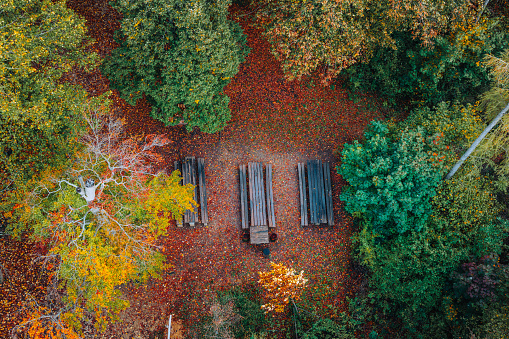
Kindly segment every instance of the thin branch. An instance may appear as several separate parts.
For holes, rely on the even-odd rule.
[[[444,179],[449,180],[455,173],[463,163],[475,149],[479,144],[491,130],[499,121],[509,110],[509,103],[493,120],[485,129],[473,143],[468,150],[464,153],[460,159],[454,166]]]

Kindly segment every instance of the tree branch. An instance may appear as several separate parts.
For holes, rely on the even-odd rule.
[[[460,159],[454,166],[444,179],[449,180],[455,173],[463,163],[470,155],[485,137],[491,130],[509,110],[509,103],[493,120],[485,129],[473,143],[468,150],[464,153]]]

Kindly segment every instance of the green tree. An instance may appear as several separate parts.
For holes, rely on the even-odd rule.
[[[412,39],[411,33],[404,31],[394,32],[393,37],[397,48],[381,47],[376,49],[372,58],[366,63],[358,63],[343,72],[349,76],[348,85],[352,90],[376,92],[386,99],[390,105],[395,105],[408,100],[412,106],[421,105],[434,106],[443,101],[474,102],[479,95],[489,87],[490,75],[488,71],[480,62],[489,53],[497,55],[507,46],[507,33],[502,30],[497,20],[490,20],[483,18],[478,22],[466,25],[456,29],[450,33],[435,37],[433,48],[423,47],[419,40]]]
[[[50,252],[44,259],[47,265],[56,267],[55,278],[58,282],[59,300],[51,300],[50,305],[27,304],[26,321],[19,325],[18,329],[32,332],[44,328],[56,331],[58,338],[80,334],[81,321],[87,313],[95,318],[97,329],[104,328],[109,321],[116,319],[116,314],[129,305],[120,292],[119,286],[133,280],[142,284],[152,277],[159,277],[159,273],[164,266],[164,256],[158,252],[158,239],[166,233],[170,220],[181,216],[185,210],[195,207],[192,185],[181,186],[178,170],[169,175],[163,172],[155,172],[153,167],[163,160],[154,150],[158,147],[166,145],[169,141],[163,136],[152,135],[142,139],[122,139],[122,122],[92,106],[85,116],[89,129],[78,141],[84,146],[73,158],[72,165],[46,169],[41,177],[22,195],[18,191],[10,197],[16,204],[10,230],[11,234],[18,235],[27,228],[33,230],[31,234],[32,239],[46,243]]]
[[[435,189],[442,176],[446,157],[451,155],[440,142],[441,135],[428,136],[424,129],[410,130],[406,129],[398,134],[391,136],[388,127],[380,122],[373,121],[365,133],[365,142],[363,146],[356,139],[353,144],[345,144],[342,152],[341,165],[337,167],[338,173],[351,185],[342,190],[340,199],[346,203],[345,208],[349,213],[361,213],[365,219],[372,223],[375,231],[384,237],[412,230],[419,231],[425,224],[428,217],[431,213],[430,199],[435,195]]]
[[[506,303],[499,303],[495,304],[491,304],[490,307],[483,317],[482,326],[477,336],[489,339],[507,338],[507,334],[509,333],[509,308]]]
[[[497,279],[499,283],[497,286],[497,301],[490,304],[483,314],[482,321],[479,327],[480,336],[482,336],[487,339],[505,338],[509,332],[509,306],[507,306],[509,301],[509,265],[505,265],[498,262],[496,263],[495,268]]]
[[[461,263],[477,257],[481,254],[499,250],[508,230],[508,226],[495,222],[485,227],[477,227],[470,232],[459,233],[454,228],[431,223],[418,232],[413,231],[398,235],[392,239],[381,242],[369,224],[365,223],[360,231],[353,239],[356,256],[370,270],[369,284],[374,293],[376,304],[387,316],[396,316],[404,322],[407,331],[426,338],[444,338],[455,317],[447,312],[451,295],[448,288],[450,274],[458,269]],[[491,236],[488,240],[484,237],[487,233]],[[484,232],[476,232],[485,228]]]
[[[490,55],[486,57],[486,64],[492,67],[491,72],[495,80],[492,89],[483,94],[481,107],[485,108],[485,117],[491,120],[489,124],[461,157],[445,178],[449,180],[467,159],[470,169],[468,176],[473,177],[477,177],[482,173],[487,171],[493,174],[493,180],[498,191],[505,191],[509,185],[509,180],[507,166],[507,139],[508,119],[506,114],[509,109],[509,104],[505,101],[508,97],[506,88],[509,82],[507,76],[509,73],[509,67],[506,61]],[[494,117],[493,118],[494,111],[500,107],[505,107]],[[505,52],[502,57],[507,59],[509,55]]]
[[[393,31],[404,30],[411,32],[414,38],[420,38],[425,45],[431,45],[435,37],[475,18],[477,11],[465,0],[456,1],[436,0],[426,2],[426,5],[412,0],[383,1],[361,0],[336,1],[330,0],[285,0],[279,1],[261,0],[257,2],[262,8],[257,10],[256,14],[260,24],[265,30],[264,34],[272,46],[271,51],[282,64],[283,69],[289,81],[310,74],[322,65],[324,69],[322,79],[326,84],[342,70],[360,61],[368,61],[376,47],[396,48],[395,40],[392,36]]]
[[[116,32],[116,40],[119,45],[104,61],[101,72],[110,79],[110,87],[119,91],[121,95],[129,104],[134,105],[144,94],[152,106],[151,116],[167,125],[177,125],[182,119],[187,125],[188,132],[197,125],[204,132],[213,133],[224,128],[231,115],[228,105],[230,99],[222,93],[223,88],[228,84],[249,52],[246,42],[246,38],[238,24],[227,19],[227,10],[232,0],[211,1],[199,0],[195,1],[165,0],[148,1],[128,0],[117,0],[114,7],[123,14],[120,31]]]
[[[0,3],[0,161],[3,189],[7,187],[11,189],[18,183],[25,182],[47,166],[63,162],[67,153],[72,154],[75,150],[76,142],[75,138],[82,127],[81,106],[86,97],[86,93],[81,87],[61,82],[62,76],[74,67],[82,67],[89,71],[96,66],[98,59],[97,55],[85,50],[91,43],[86,34],[85,21],[65,6],[65,1],[37,0],[7,0]]]
[[[486,55],[483,62],[484,66],[489,69],[492,76],[492,80],[491,88],[482,95],[481,99],[481,108],[484,108],[487,120],[493,119],[505,106],[508,101],[509,103],[509,49],[505,49],[498,57],[492,54]]]
[[[496,274],[497,258],[495,255],[486,255],[477,262],[473,262],[463,263],[458,271],[452,273],[450,279],[452,283],[452,289],[455,295],[455,298],[461,306],[462,310],[469,316],[478,314],[482,315],[483,311],[487,309],[488,305],[497,301],[496,293],[496,289],[499,282]]]
[[[461,169],[458,178],[440,182],[435,190],[436,194],[430,201],[432,212],[421,230],[408,232],[386,240],[380,237],[369,222],[362,222],[360,231],[352,238],[354,245],[354,256],[371,271],[369,282],[375,294],[377,303],[387,315],[394,315],[403,320],[407,330],[421,336],[438,338],[445,337],[445,333],[461,323],[455,313],[453,292],[448,288],[450,274],[457,270],[461,264],[493,253],[500,254],[503,247],[503,241],[509,230],[507,223],[496,218],[501,209],[493,194],[493,184],[488,176],[471,178],[462,173],[470,170],[466,167]]]
[[[235,305],[235,311],[240,316],[240,320],[233,328],[234,336],[237,338],[250,338],[254,336],[262,338],[268,337],[267,333],[267,329],[272,318],[267,316],[261,307],[262,303],[262,291],[259,285],[253,283],[233,288],[229,290],[218,292],[218,297],[221,304],[226,304],[233,301]]]
[[[500,185],[500,189],[505,189],[509,184],[508,174],[509,175],[507,155],[506,152],[508,143],[507,132],[509,129],[509,116],[505,114],[495,128],[492,129],[475,150],[471,161],[480,169],[485,164],[490,165],[495,171],[499,177]],[[488,120],[493,119],[509,102],[509,48],[498,57],[490,54],[484,58],[484,64],[490,71],[493,80],[491,88],[482,95],[481,100],[481,106],[484,110],[484,117]],[[496,164],[492,161],[498,156],[502,156],[500,162]]]
[[[342,324],[339,325],[330,319],[321,319],[316,321],[309,330],[301,334],[300,338],[307,339],[351,339],[356,337],[347,330],[346,326]]]

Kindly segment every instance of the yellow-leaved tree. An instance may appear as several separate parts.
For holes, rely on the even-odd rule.
[[[260,307],[267,313],[272,312],[280,313],[283,312],[292,299],[294,301],[299,300],[304,287],[306,286],[307,281],[304,277],[304,271],[301,271],[298,275],[294,270],[283,265],[271,262],[272,270],[267,272],[259,272],[260,277],[258,283],[262,286],[266,293],[267,302]]]
[[[54,279],[54,289],[48,293],[46,300],[37,300],[30,295],[24,296],[27,301],[24,313],[25,321],[14,328],[13,333],[29,333],[32,338],[77,338],[83,334],[82,325],[84,319],[92,319],[97,330],[104,329],[109,322],[115,320],[119,311],[129,306],[119,287],[129,282],[143,284],[151,277],[157,278],[165,265],[165,258],[158,250],[160,246],[159,238],[165,235],[170,220],[181,216],[185,210],[195,207],[193,185],[180,186],[180,174],[177,170],[169,175],[162,171],[155,171],[155,167],[162,159],[155,149],[170,143],[163,135],[153,135],[137,139],[123,137],[123,122],[107,112],[108,108],[96,106],[88,106],[85,111],[88,131],[78,140],[82,147],[67,167],[47,168],[37,181],[28,183],[24,191],[20,188],[9,198],[18,203],[12,213],[14,221],[10,228],[10,233],[16,235],[28,229],[33,239],[45,242],[49,250],[48,254],[41,258],[52,272]]]
[[[87,35],[86,21],[67,7],[64,0],[1,0],[0,5],[0,188],[10,190],[38,175],[46,166],[55,166],[65,162],[67,153],[74,153],[77,133],[83,127],[80,108],[87,96],[86,91],[79,85],[64,81],[66,74],[74,69],[81,69],[88,72],[92,71],[99,63],[99,56],[89,48],[93,41]]]

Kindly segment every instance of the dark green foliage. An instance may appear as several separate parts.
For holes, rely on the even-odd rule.
[[[356,332],[361,331],[367,322],[371,321],[378,320],[378,317],[372,304],[374,299],[370,295],[366,296],[351,298],[347,297],[349,305],[349,310],[348,314],[342,313],[342,314],[347,320],[350,329]]]
[[[398,332],[402,337],[423,338],[470,337],[471,333],[481,338],[499,338],[507,326],[499,320],[507,309],[503,309],[508,293],[502,282],[503,270],[480,259],[488,255],[500,255],[509,230],[507,223],[498,217],[501,208],[494,195],[498,189],[496,175],[478,164],[479,159],[468,159],[452,180],[442,181],[442,177],[484,128],[477,105],[462,105],[457,102],[473,101],[489,83],[489,76],[479,63],[485,53],[497,53],[508,43],[500,40],[501,34],[492,22],[485,22],[478,26],[458,31],[458,35],[438,39],[435,50],[424,49],[402,33],[396,36],[400,49],[377,54],[370,64],[353,66],[351,79],[359,88],[381,92],[394,103],[407,98],[422,107],[415,108],[407,120],[397,124],[389,123],[387,128],[370,129],[365,135],[366,142],[345,145],[340,173],[351,184],[341,195],[347,211],[361,218],[360,232],[353,237],[354,254],[370,271],[369,282],[377,307],[382,310],[381,324],[391,327],[399,320],[402,324]],[[419,187],[426,187],[428,194],[420,203],[425,209],[411,227],[402,227],[405,219],[388,213],[387,202],[402,200],[401,187],[410,192],[413,198],[420,195],[409,190],[404,181],[399,185],[391,185],[386,192],[374,183],[384,177],[399,178],[392,173],[407,169],[423,150],[422,160],[428,156],[434,159],[436,177],[415,175],[411,181]],[[395,146],[404,141],[417,156],[407,156]],[[410,132],[421,133],[423,146],[416,142],[418,138],[405,138]],[[408,207],[402,211],[410,211],[409,216],[415,216],[413,209]],[[454,99],[454,104],[440,101]],[[379,222],[393,219],[384,225]]]
[[[456,337],[460,337],[470,335],[470,331],[480,338],[506,338],[508,333],[507,320],[507,304],[509,300],[509,266],[500,263],[501,239],[505,238],[509,229],[509,221],[499,218],[496,223],[503,234],[498,238],[499,243],[492,252],[480,258],[472,256],[469,262],[465,262],[455,271],[451,273],[447,287],[451,302],[452,316],[448,317],[451,323],[460,326],[455,327]]]
[[[405,130],[393,137],[389,136],[389,129],[385,124],[373,121],[365,133],[366,142],[362,145],[356,139],[353,144],[345,144],[342,153],[342,164],[336,169],[350,185],[343,189],[340,198],[346,203],[345,208],[350,213],[360,213],[373,225],[374,231],[383,237],[412,230],[421,230],[431,212],[430,200],[435,194],[435,188],[443,175],[444,169],[442,161],[442,156],[437,153],[441,147],[439,137],[430,138],[422,128],[415,130]]]
[[[452,288],[455,299],[462,307],[461,307],[468,316],[471,316],[478,312],[482,314],[482,310],[486,309],[490,304],[496,301],[496,288],[499,282],[496,276],[495,268],[497,261],[496,256],[491,255],[482,257],[478,262],[473,262],[463,263],[458,271],[452,273],[451,278]]]
[[[314,323],[309,331],[299,336],[300,338],[305,339],[339,339],[356,338],[344,327],[346,326],[341,326],[329,319],[321,319]]]
[[[361,232],[356,240],[360,249],[359,258],[367,264],[371,272],[370,283],[379,307],[388,315],[395,315],[402,319],[408,329],[422,328],[425,332],[431,323],[429,318],[440,309],[444,284],[450,272],[456,268],[465,255],[462,249],[449,246],[443,247],[444,243],[431,238],[431,232],[425,229],[422,231],[398,236],[386,242],[377,244],[369,238],[369,232]]]
[[[509,269],[507,265],[500,264],[496,252],[475,261],[462,264],[458,270],[452,273],[447,288],[451,302],[446,317],[452,328],[455,338],[469,337],[473,335],[479,338],[491,339],[508,337],[507,307],[508,297],[507,281]]]
[[[246,38],[238,24],[226,18],[231,0],[223,0],[211,2],[203,0],[190,1],[166,0],[149,1],[117,0],[114,4],[115,8],[123,14],[121,30],[116,32],[115,39],[119,45],[103,63],[102,72],[110,81],[110,87],[119,91],[122,97],[131,105],[135,105],[137,100],[145,96],[152,105],[151,116],[167,125],[177,125],[182,119],[187,125],[188,132],[197,126],[204,132],[213,133],[224,128],[231,115],[228,106],[229,98],[222,94],[223,88],[229,83],[250,50],[246,44]]]
[[[478,336],[491,339],[500,338],[509,338],[509,265],[503,265],[497,262],[494,268],[498,283],[496,287],[496,295],[497,301],[489,304],[489,306],[484,310],[481,323],[478,330],[479,334]]]
[[[437,194],[432,199],[432,212],[425,226],[418,232],[413,231],[382,242],[378,241],[369,222],[361,223],[361,231],[352,238],[355,256],[372,271],[369,281],[378,305],[387,316],[395,315],[402,320],[406,331],[413,337],[432,338],[444,338],[450,326],[459,326],[463,324],[451,310],[453,297],[452,284],[449,278],[452,272],[460,271],[461,264],[488,254],[501,252],[503,240],[507,235],[508,228],[506,222],[496,218],[499,208],[490,191],[490,183],[483,178],[476,178],[476,184],[462,181],[444,181],[436,188]]]
[[[354,332],[360,329],[366,320],[367,316],[366,312],[371,312],[370,308],[364,301],[357,298],[351,299],[347,298],[349,301],[349,313],[343,312],[339,313],[335,320],[320,317],[310,308],[301,308],[301,306],[294,304],[290,305],[293,323],[291,327],[291,332],[297,337],[305,339],[317,339],[321,338],[336,339],[355,339]]]
[[[398,49],[384,48],[378,49],[368,63],[354,65],[345,71],[349,76],[349,86],[352,90],[375,92],[385,98],[392,105],[398,103],[411,101],[412,105],[423,103],[427,106],[433,106],[443,101],[474,102],[478,95],[489,86],[489,72],[479,63],[487,53],[498,54],[508,45],[507,36],[498,26],[496,21],[489,21],[482,19],[478,25],[466,28],[460,28],[455,35],[437,37],[433,48],[423,47],[420,41],[413,40],[409,32],[397,32],[393,34]]]
[[[495,188],[491,177],[487,175],[472,175],[472,165],[463,166],[454,179],[446,181],[441,180],[448,164],[452,164],[457,157],[445,143],[464,148],[481,128],[480,120],[472,106],[461,106],[442,103],[434,109],[421,109],[410,119],[399,125],[374,122],[366,131],[364,144],[355,141],[352,145],[345,144],[342,154],[342,164],[338,171],[351,185],[342,192],[341,198],[346,204],[346,210],[361,218],[360,231],[353,238],[354,256],[370,270],[369,284],[372,289],[376,307],[381,309],[384,319],[395,317],[402,321],[405,336],[419,338],[444,338],[466,323],[454,315],[453,290],[447,287],[451,285],[450,274],[459,270],[462,264],[492,253],[500,254],[508,231],[507,223],[496,217],[501,209],[493,194]],[[393,201],[411,202],[398,211],[386,208]],[[412,217],[418,216],[421,220],[400,217],[406,213]],[[387,184],[387,178],[397,179],[401,182]],[[415,186],[408,185],[404,179],[409,179]],[[418,188],[424,188],[426,193],[419,192]],[[490,296],[496,292],[489,290]]]

